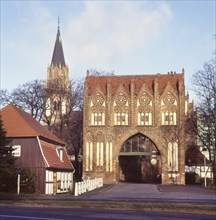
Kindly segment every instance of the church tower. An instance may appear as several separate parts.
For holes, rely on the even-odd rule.
[[[68,113],[69,109],[70,102],[71,88],[69,80],[69,71],[68,67],[65,62],[63,49],[61,35],[60,36],[59,18],[58,20],[58,26],[56,38],[52,57],[51,64],[48,66],[47,71],[47,79],[44,84],[44,88],[46,100],[46,102],[45,119],[48,125],[49,124],[54,124],[59,122],[64,115]]]

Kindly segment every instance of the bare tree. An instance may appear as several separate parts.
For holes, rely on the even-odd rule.
[[[30,113],[33,117],[39,121],[41,121],[44,110],[43,101],[43,84],[41,80],[33,80],[35,81],[31,81],[19,86],[11,92],[9,92],[6,90],[1,90],[0,93],[0,97],[1,105],[3,106],[7,104],[12,103],[14,104],[25,111]]]
[[[72,90],[71,103],[70,101],[71,105],[71,109],[78,111],[82,111],[83,109],[83,103],[84,87],[84,78],[80,78],[82,79],[77,79],[76,81],[72,81]]]
[[[101,71],[96,69],[90,69],[89,72],[90,75],[99,76],[109,76],[114,75],[115,71],[113,70],[109,72],[104,70]]]
[[[214,183],[216,186],[216,169],[215,165],[216,157],[216,64],[214,60],[212,60],[209,62],[204,64],[203,69],[196,72],[193,76],[193,82],[197,98],[196,118],[197,122],[195,128],[196,133],[198,138],[198,143],[204,148],[208,150],[209,154],[209,158],[212,163],[213,167],[213,171]]]

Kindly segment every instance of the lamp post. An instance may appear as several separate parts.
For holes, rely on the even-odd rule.
[[[207,184],[206,183],[206,157],[204,153],[204,186],[205,188]],[[207,149],[205,148],[204,147],[202,151],[205,153]]]

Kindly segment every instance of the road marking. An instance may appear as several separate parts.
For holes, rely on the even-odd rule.
[[[0,215],[0,220],[2,217],[7,218],[16,218],[29,219],[44,220],[65,220],[63,219],[50,218],[38,217],[24,216],[9,215]]]

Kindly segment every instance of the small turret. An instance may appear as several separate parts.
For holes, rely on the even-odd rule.
[[[184,66],[182,69],[182,74],[184,74],[185,73]]]

